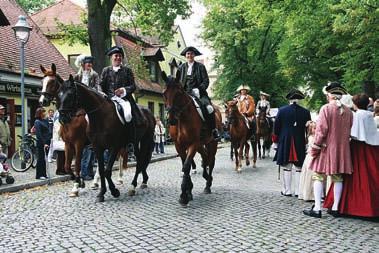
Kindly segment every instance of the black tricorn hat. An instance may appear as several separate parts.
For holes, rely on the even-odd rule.
[[[107,56],[110,56],[116,53],[120,53],[122,56],[123,58],[124,56],[124,52],[122,48],[118,46],[114,46],[109,49],[108,50],[106,53]]]
[[[296,89],[292,89],[286,96],[286,97],[288,100],[297,99],[304,99],[305,97],[305,95],[300,91]]]
[[[90,56],[85,56],[83,60],[82,61],[83,65],[85,63],[93,63],[94,61],[94,57]]]
[[[203,55],[194,47],[190,46],[188,47],[186,47],[181,53],[182,56],[185,56],[188,51],[190,51],[194,52],[195,56]]]
[[[347,90],[338,82],[329,82],[327,86],[324,86],[323,91],[324,94],[331,93],[329,94],[339,95],[343,95],[347,94]]]

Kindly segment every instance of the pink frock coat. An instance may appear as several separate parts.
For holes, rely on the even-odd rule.
[[[343,114],[340,114],[340,109],[337,105],[329,103],[325,105],[321,108],[317,122],[314,143],[322,147],[320,154],[316,157],[314,157],[310,163],[310,169],[316,172],[328,175],[339,174],[352,174],[352,164],[349,141],[353,118],[353,113],[347,107],[343,106],[344,110]]]

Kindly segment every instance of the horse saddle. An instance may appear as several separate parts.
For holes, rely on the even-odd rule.
[[[124,126],[125,124],[125,119],[123,115],[124,115],[124,111],[122,107],[119,102],[118,102],[114,100],[111,101],[114,103],[116,109],[116,113],[119,119]]]
[[[196,109],[199,115],[203,122],[204,120],[205,122],[205,119],[201,108],[200,103],[196,97],[192,96],[190,96],[192,99]]]

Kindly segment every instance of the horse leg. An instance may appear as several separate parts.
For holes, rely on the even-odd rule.
[[[73,159],[73,150],[74,150],[69,143],[66,143],[65,146],[65,162],[64,166],[65,172],[69,174],[73,177],[74,177],[73,172],[71,168],[71,164]]]
[[[82,176],[81,175],[81,164],[82,154],[84,147],[84,142],[80,140],[79,140],[74,144],[75,148],[75,170],[76,182],[79,183],[79,187],[82,188],[86,187],[85,186],[84,180]]]
[[[110,152],[109,159],[105,171],[104,175],[107,180],[109,189],[110,190],[113,197],[117,198],[120,196],[120,192],[119,191],[115,186],[111,177],[112,175],[112,171],[113,165],[115,161],[117,156],[120,149],[118,148],[113,148],[109,150]]]
[[[149,178],[147,172],[147,168],[152,157],[152,153],[154,148],[154,145],[150,138],[145,138],[143,137],[141,141],[140,156],[139,161],[140,159],[141,166],[141,170],[143,178],[142,184],[141,184],[140,188],[143,189],[147,188],[147,183]]]
[[[209,163],[208,166],[207,179],[206,186],[204,190],[204,193],[209,194],[211,193],[211,188],[213,180],[212,174],[215,163],[215,155],[217,151],[217,142],[213,142],[207,145],[208,155],[208,159]]]
[[[257,143],[259,159],[262,159],[261,152],[261,148],[260,137],[258,134],[257,139]]]
[[[235,171],[239,172],[238,171],[239,163],[239,158],[238,147],[239,149],[238,144],[238,142],[235,142],[233,145],[234,150],[235,162]]]
[[[119,171],[117,180],[117,184],[123,185],[123,170],[127,168],[128,154],[128,153],[124,147],[120,152],[119,155]]]
[[[184,206],[187,205],[190,200],[192,200],[192,193],[193,183],[192,183],[190,174],[191,164],[193,158],[198,148],[196,144],[192,144],[188,149],[185,161],[184,162],[182,170],[184,173],[182,181],[181,188],[182,192],[180,196],[180,201],[179,199],[180,204]]]
[[[192,171],[191,169],[192,174],[196,174],[197,172],[196,168],[196,164],[193,159],[191,163]]]
[[[230,152],[230,158],[232,162],[233,160],[233,145],[231,141]]]
[[[243,154],[245,143],[246,142],[242,139],[240,142],[240,144],[238,148],[239,149],[238,158],[239,162],[238,165],[237,172],[241,172],[242,162],[243,158]]]
[[[250,146],[247,140],[245,142],[245,154],[246,162],[246,166],[249,166],[250,164],[249,156]]]
[[[98,167],[100,178],[100,190],[97,196],[97,202],[104,202],[104,196],[106,192],[105,174],[104,167],[104,149],[100,149],[102,150],[96,150],[96,155],[98,162]]]
[[[96,169],[96,170],[93,182],[91,188],[93,190],[97,190],[99,188],[100,178],[99,170],[99,166],[97,164]]]
[[[256,141],[251,141],[251,145],[253,152],[253,168],[256,168],[257,152],[257,145]]]

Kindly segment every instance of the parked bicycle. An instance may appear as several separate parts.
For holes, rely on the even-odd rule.
[[[20,138],[20,143],[16,151],[13,155],[11,159],[11,166],[14,171],[19,172],[24,172],[31,168],[31,167],[35,168],[36,166],[37,161],[36,152],[36,139],[30,134],[25,134],[23,138],[21,135],[16,135]]]

